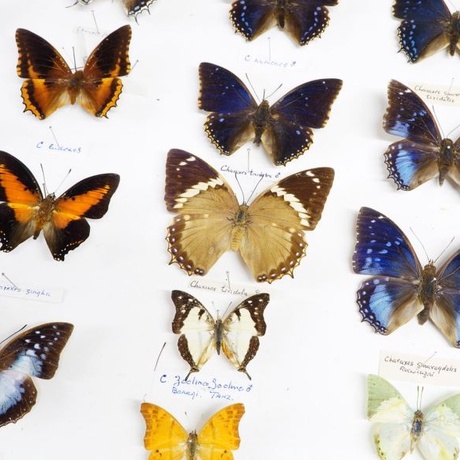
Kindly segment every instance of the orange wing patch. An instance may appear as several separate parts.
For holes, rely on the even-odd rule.
[[[184,458],[191,460],[233,460],[233,455],[231,451],[239,448],[240,440],[238,430],[240,421],[244,413],[244,405],[240,403],[233,404],[225,407],[212,416],[206,423],[198,435],[194,431],[188,434],[175,417],[161,407],[154,404],[144,402],[141,406],[141,411],[146,423],[146,431],[144,439],[144,446],[150,453],[149,460],[180,460]]]
[[[42,230],[51,253],[56,260],[64,260],[66,254],[77,247],[89,237],[90,228],[86,218],[98,219],[104,216],[108,209],[111,197],[118,187],[120,177],[116,174],[101,174],[84,179],[73,186],[57,199],[53,193],[44,197],[34,176],[24,164],[10,154],[0,151],[0,202],[0,235],[1,251],[9,252],[16,248],[19,244],[31,237],[37,238]]]
[[[47,117],[60,107],[77,102],[91,114],[98,117],[107,116],[107,112],[113,107],[117,105],[117,101],[122,91],[122,83],[119,77],[129,74],[131,67],[129,59],[129,46],[131,38],[131,28],[128,24],[116,30],[103,39],[89,56],[83,69],[73,72],[57,50],[48,42],[32,32],[25,29],[16,29],[16,39],[19,55],[17,67],[17,73],[19,77],[29,79],[21,86],[21,93],[25,107],[25,111],[31,111],[37,118],[42,119]]]

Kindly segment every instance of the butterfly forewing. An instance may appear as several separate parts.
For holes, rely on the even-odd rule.
[[[128,24],[116,30],[103,39],[90,55],[83,69],[73,73],[58,51],[43,38],[25,29],[17,29],[16,38],[19,54],[17,72],[20,77],[29,79],[22,86],[21,92],[25,106],[25,111],[29,110],[40,119],[44,119],[60,107],[66,104],[73,104],[77,101],[90,113],[98,117],[106,116],[107,112],[115,105],[122,90],[122,82],[118,77],[126,75],[130,72],[130,65],[128,53],[131,36],[131,28]]]
[[[233,455],[231,451],[238,449],[240,445],[239,426],[240,421],[245,411],[244,405],[240,403],[236,403],[225,407],[212,416],[205,424],[198,435],[198,443],[203,456],[203,460],[216,460],[220,459],[233,460]]]
[[[35,403],[36,395],[35,387],[30,376],[38,377],[44,379],[49,379],[53,377],[58,367],[60,354],[67,342],[73,330],[73,325],[66,323],[49,323],[27,330],[10,340],[5,347],[0,350],[0,426],[16,421],[28,412]]]
[[[226,250],[239,250],[256,281],[272,281],[292,272],[305,253],[304,230],[313,230],[319,220],[334,178],[334,171],[330,168],[318,168],[297,173],[282,180],[262,193],[249,206],[245,204],[239,205],[235,195],[228,184],[217,172],[201,159],[184,151],[171,150],[168,155],[166,170],[166,188],[165,199],[168,209],[179,213],[168,230],[168,249],[171,254],[171,263],[177,263],[189,274],[204,275]]]
[[[168,412],[159,406],[145,402],[141,404],[141,414],[143,415],[146,425],[146,430],[144,438],[144,443],[145,449],[151,451],[150,460],[181,460],[184,456],[188,434],[179,422]]]

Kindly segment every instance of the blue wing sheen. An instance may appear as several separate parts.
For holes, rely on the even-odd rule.
[[[384,130],[390,134],[408,139],[417,143],[439,145],[442,139],[442,137],[435,120],[432,114],[422,99],[415,92],[405,85],[395,80],[391,80],[388,86],[388,107],[384,116],[383,125]]]
[[[200,108],[212,112],[217,112],[222,114],[239,112],[257,108],[257,103],[241,80],[235,75],[226,69],[222,67],[209,63],[200,63],[200,70],[201,89],[200,100]]]
[[[450,12],[443,0],[396,0],[393,9],[394,16],[401,19],[410,19],[424,21],[431,21],[436,18],[449,19],[450,15]]]
[[[392,221],[382,214],[370,208],[364,207],[360,209],[357,225],[357,241],[353,258],[353,267],[355,272],[360,274],[379,275],[418,281],[422,270],[420,263],[410,243],[401,230]]]

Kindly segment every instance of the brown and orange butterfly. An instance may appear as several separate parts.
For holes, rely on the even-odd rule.
[[[97,219],[103,217],[107,211],[112,196],[118,186],[120,178],[117,174],[102,174],[89,177],[75,184],[58,198],[52,193],[44,197],[36,179],[29,169],[20,161],[8,153],[0,151],[0,202],[0,235],[1,251],[10,252],[30,237],[37,238],[42,230],[48,246],[55,260],[63,260],[68,252],[76,248],[88,238],[90,231],[90,226],[85,218]]]
[[[205,161],[185,151],[174,149],[167,153],[165,199],[168,210],[177,214],[167,232],[168,249],[171,255],[171,263],[176,263],[190,275],[204,275],[227,250],[239,251],[244,261],[257,281],[270,283],[287,275],[293,276],[293,271],[305,254],[307,245],[303,231],[313,231],[319,221],[334,179],[334,169],[325,167],[305,170],[286,177],[273,184],[248,204],[239,204],[235,194],[225,179]]]
[[[131,28],[128,24],[116,30],[103,39],[89,56],[83,69],[73,72],[58,51],[49,43],[41,37],[26,29],[16,29],[16,39],[19,55],[17,67],[17,73],[19,77],[28,79],[21,86],[21,93],[25,107],[24,111],[31,111],[37,118],[42,119],[46,118],[59,108],[65,105],[78,103],[91,114],[97,117],[104,117],[111,108],[117,105],[117,101],[122,91],[122,81],[118,77],[127,75],[131,68],[128,55],[131,36]]]
[[[234,460],[232,451],[238,449],[240,444],[240,438],[238,430],[240,421],[245,411],[243,404],[238,403],[227,406],[216,413],[206,422],[199,433],[195,431],[188,433],[175,417],[159,406],[144,402],[141,406],[141,411],[146,423],[146,431],[144,439],[144,447],[151,452],[148,460],[179,460],[183,459],[192,460]]]

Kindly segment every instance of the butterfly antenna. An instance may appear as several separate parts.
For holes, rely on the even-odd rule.
[[[255,89],[247,73],[245,75],[249,85],[256,98],[259,102],[260,104],[260,98],[259,98]]]
[[[444,253],[447,249],[453,242],[455,238],[456,237],[452,237],[452,238],[448,244],[446,246],[441,252],[438,256],[433,263],[436,263],[438,260]]]
[[[228,270],[226,273],[228,286],[229,290],[231,290],[230,276],[230,272]]]
[[[157,357],[154,368],[154,373],[155,373],[161,356],[166,345],[166,342],[164,342]]]
[[[14,336],[23,330],[27,327],[27,324],[26,324],[23,326],[18,330],[11,334],[7,337],[1,341],[0,340],[0,344],[2,344],[7,341],[12,337]]]
[[[417,389],[417,406],[416,404],[417,410],[419,410],[420,412],[422,405],[422,400],[424,388],[423,386],[421,387],[418,386]]]
[[[441,137],[444,138],[445,138],[442,128],[441,123],[440,125],[439,119],[436,112],[435,108],[432,104],[431,109],[432,113],[434,118],[435,119],[441,133]]]
[[[72,7],[78,4],[79,2],[80,1],[76,0],[74,3],[67,6],[65,7],[67,8]]]
[[[281,83],[272,93],[267,96],[267,98],[269,98],[273,96],[282,86],[283,84]]]
[[[412,228],[411,226],[410,229],[413,234],[419,243],[423,250],[425,254],[427,260],[428,260],[429,262],[430,258],[427,252],[425,247],[422,242],[418,236]]]
[[[255,186],[249,197],[247,202],[249,202],[254,194],[256,190],[261,182],[263,178],[263,176],[261,176],[259,180]]]
[[[19,290],[21,289],[14,283],[10,280],[4,272],[2,272],[2,276],[15,288]]]

